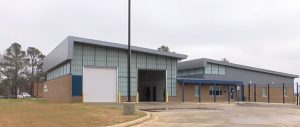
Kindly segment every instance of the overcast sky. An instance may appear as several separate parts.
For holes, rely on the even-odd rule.
[[[132,0],[132,45],[155,49],[161,45],[167,45],[173,51],[179,53],[188,54],[188,59],[203,58],[203,57],[220,60],[222,58],[227,58],[230,62],[278,71],[300,75],[300,1],[294,0],[195,0]],[[87,38],[127,44],[127,0],[0,0],[0,51],[5,50],[11,43],[16,42],[20,43],[25,48],[29,46],[33,46],[39,49],[45,54],[47,54],[69,35]]]

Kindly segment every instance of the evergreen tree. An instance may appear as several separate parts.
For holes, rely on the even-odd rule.
[[[158,49],[159,51],[170,52],[169,49],[169,47],[167,46],[162,45],[162,47],[161,45]]]
[[[26,57],[26,52],[22,50],[22,49],[21,45],[17,43],[13,43],[10,47],[6,49],[0,61],[0,71],[2,75],[5,79],[6,80],[5,82],[9,89],[12,95],[17,95],[17,92],[21,85],[25,85],[26,83],[23,82],[23,79],[26,78],[26,74],[28,62],[28,60]]]

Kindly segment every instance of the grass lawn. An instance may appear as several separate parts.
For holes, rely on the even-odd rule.
[[[146,114],[138,111],[136,115],[130,116],[122,115],[122,109],[114,106],[104,105],[91,105],[78,103],[70,104],[50,104],[46,101],[42,99],[0,99],[0,126],[3,127],[84,127],[103,126],[112,125],[129,121],[142,117]]]

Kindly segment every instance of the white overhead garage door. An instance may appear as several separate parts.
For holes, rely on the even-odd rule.
[[[83,72],[83,102],[116,102],[117,96],[116,92],[117,90],[117,70],[112,68],[98,68],[88,67],[84,67]]]

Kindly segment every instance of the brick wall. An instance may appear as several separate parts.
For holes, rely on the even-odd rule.
[[[44,90],[44,83],[42,82],[40,83],[35,83],[33,86],[33,96],[31,97],[36,97],[43,98]]]
[[[185,84],[185,96],[184,101],[187,102],[199,102],[199,97],[195,96],[195,85],[198,85],[196,84]],[[270,86],[270,103],[283,103],[283,98],[282,87],[274,87]],[[210,95],[209,94],[209,86],[211,85],[206,84],[202,84],[201,91],[201,102],[214,102],[214,97]],[[222,85],[222,95],[220,96],[216,96],[216,102],[226,102],[228,101],[228,97],[227,86],[229,85]],[[169,97],[169,102],[181,102],[182,100],[182,84],[178,84],[177,87],[177,96],[173,97]],[[268,102],[268,97],[266,96],[262,96],[262,91],[263,87],[257,87],[260,85],[257,85],[256,90],[256,102]],[[288,86],[288,94],[285,98],[285,103],[295,103],[295,99],[293,87]],[[254,103],[254,88],[255,87],[251,86],[250,91],[250,101]],[[245,85],[244,88],[245,101],[248,101],[248,85]],[[234,100],[230,100],[233,101],[237,101],[238,99],[238,94],[236,91],[237,87],[236,85],[232,85],[230,86],[234,86],[235,91],[234,94]]]
[[[66,75],[68,76],[65,76],[57,78],[44,82],[44,84],[47,88],[48,91],[46,92],[44,92],[44,98],[48,100],[49,102],[60,103],[68,103],[72,101],[72,76],[70,75]]]
[[[270,98],[270,103],[283,103],[283,88],[281,87],[272,87],[270,84],[270,94],[269,92]],[[267,87],[260,87],[257,84],[256,91],[256,102],[268,102],[268,97],[266,96],[262,96],[262,94],[263,88],[266,88],[267,90]],[[288,95],[284,97],[285,99],[285,103],[295,103],[295,98],[293,86],[288,86],[287,89],[287,93]],[[251,85],[250,88],[250,102],[254,102],[255,100],[254,85]],[[245,85],[244,89],[245,93],[245,101],[248,101],[249,91],[248,85]]]
[[[197,96],[195,96],[195,85],[198,85],[196,84],[185,84],[185,90],[184,95],[185,93],[184,100],[186,102],[199,102],[199,97]],[[210,95],[209,92],[209,87],[214,85],[204,84],[202,84],[201,89],[201,102],[214,102],[214,96]],[[227,86],[229,85],[221,85],[222,87],[222,95],[218,96],[216,96],[216,102],[227,102],[228,100],[228,90]],[[175,97],[169,97],[169,101],[172,102],[181,102],[182,100],[182,86],[183,85],[179,84],[177,86],[177,96]],[[237,100],[237,94],[238,93],[234,92],[234,99]],[[236,85],[230,85],[233,86],[236,90]],[[220,86],[219,84],[218,86]],[[231,101],[233,101],[232,99]]]

